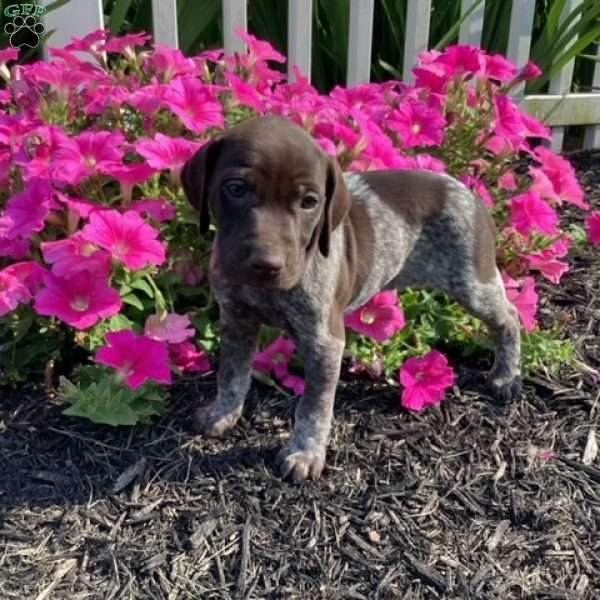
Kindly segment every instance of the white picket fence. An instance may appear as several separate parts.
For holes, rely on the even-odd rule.
[[[591,93],[570,93],[574,64],[570,61],[550,83],[550,94],[523,96],[523,88],[516,91],[521,107],[529,113],[545,121],[553,130],[552,148],[558,151],[562,148],[565,127],[571,125],[586,125],[584,148],[600,148],[600,95]],[[350,0],[347,82],[349,86],[369,81],[370,73],[374,6],[375,0]],[[72,0],[68,4],[45,15],[46,28],[56,30],[50,41],[51,46],[64,47],[72,36],[80,37],[103,26],[102,0]],[[311,66],[312,0],[288,0],[288,45],[289,75],[293,65],[298,65],[303,73],[309,75]],[[403,76],[405,81],[411,81],[411,68],[415,65],[418,54],[427,49],[432,0],[408,0]],[[520,67],[528,63],[536,0],[512,0],[512,8],[507,57]],[[178,47],[177,16],[176,0],[152,0],[154,32],[154,40],[173,47]],[[245,45],[233,32],[239,28],[247,30],[247,0],[222,0],[223,12],[224,48],[228,51],[245,51]],[[479,46],[483,27],[484,7],[484,2],[460,25],[459,42]],[[461,0],[462,14],[466,14],[477,0]],[[574,9],[582,0],[567,0],[564,15]],[[600,62],[595,67],[594,86],[600,86]],[[53,0],[43,0],[47,6]]]

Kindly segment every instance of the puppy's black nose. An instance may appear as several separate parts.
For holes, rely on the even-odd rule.
[[[283,268],[284,262],[281,257],[274,255],[263,255],[263,256],[251,258],[250,265],[254,271],[265,274],[274,275],[278,274]]]

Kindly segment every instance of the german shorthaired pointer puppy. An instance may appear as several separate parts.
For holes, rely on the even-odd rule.
[[[488,380],[494,395],[506,403],[520,393],[520,332],[517,311],[507,299],[495,261],[495,229],[486,208],[465,186],[449,176],[423,171],[375,171],[343,174],[335,159],[328,157],[304,130],[284,118],[266,117],[245,121],[202,148],[185,166],[181,178],[188,199],[199,212],[201,234],[209,231],[209,208],[218,225],[211,261],[211,284],[220,306],[221,348],[217,398],[210,406],[196,410],[195,421],[202,434],[220,437],[238,422],[251,379],[251,367],[261,323],[284,329],[296,343],[306,369],[306,390],[296,407],[294,436],[277,458],[282,474],[298,481],[318,478],[323,470],[345,340],[344,314],[357,309],[383,288],[427,287],[445,291],[488,326],[496,338],[496,358]]]

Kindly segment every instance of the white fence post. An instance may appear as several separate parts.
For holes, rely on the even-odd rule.
[[[46,32],[55,30],[44,47],[44,57],[48,59],[48,47],[62,48],[69,44],[73,37],[83,37],[96,30],[104,27],[102,0],[75,0],[68,3],[44,15],[44,21]],[[44,0],[44,5],[48,6],[54,0]],[[91,57],[80,55],[84,59],[93,60]]]
[[[428,49],[431,8],[431,0],[408,0],[406,16],[406,27],[404,53],[402,77],[404,82],[413,83],[414,79],[412,72],[412,68],[416,65],[418,55],[422,52]]]
[[[535,12],[535,0],[513,0],[512,4],[507,52],[507,58],[518,67],[521,68],[525,66],[529,60],[531,45],[531,37]],[[521,83],[513,89],[513,95],[520,97],[524,94],[525,87],[525,83]]]
[[[153,37],[155,42],[174,48],[178,48],[178,31],[177,4],[176,0],[152,0]]]
[[[347,74],[347,85],[351,86],[370,81],[371,58],[374,8],[374,0],[350,0],[350,16],[349,39]]]
[[[247,31],[247,0],[223,0],[223,24],[224,46],[225,51],[229,54],[236,52],[241,53],[246,52],[246,45],[235,33],[236,30],[241,29]]]
[[[293,66],[298,66],[303,75],[310,81],[311,77],[312,26],[312,0],[288,0],[288,79],[293,82],[295,78],[292,69]]]
[[[467,44],[473,46],[479,47],[481,43],[485,5],[484,0],[474,11],[474,12],[461,23],[459,31],[459,44]],[[461,15],[464,15],[478,0],[461,0]]]
[[[574,67],[574,60],[571,61],[565,65],[555,77],[550,80],[549,85],[549,94],[569,94],[572,82]],[[552,133],[552,139],[551,146],[552,150],[559,152],[562,148],[564,137],[565,127],[561,126],[553,128]],[[580,4],[582,0],[567,0],[560,18],[561,22]],[[574,23],[580,18],[578,16]],[[571,44],[575,42],[574,39]]]
[[[586,127],[584,137],[584,149],[600,148],[600,123]],[[595,65],[592,86],[599,89],[591,90],[597,94],[598,94],[598,103],[600,103],[600,62],[596,62]],[[597,46],[597,51],[596,56],[600,61],[600,41]]]

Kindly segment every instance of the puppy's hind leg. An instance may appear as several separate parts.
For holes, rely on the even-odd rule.
[[[496,268],[495,276],[490,282],[482,283],[475,278],[467,288],[462,290],[456,298],[463,306],[487,325],[495,339],[495,361],[488,378],[491,393],[498,402],[507,403],[516,398],[520,393],[522,384],[521,379],[520,361],[521,357],[521,339],[518,313],[515,307],[507,298],[501,276]]]

